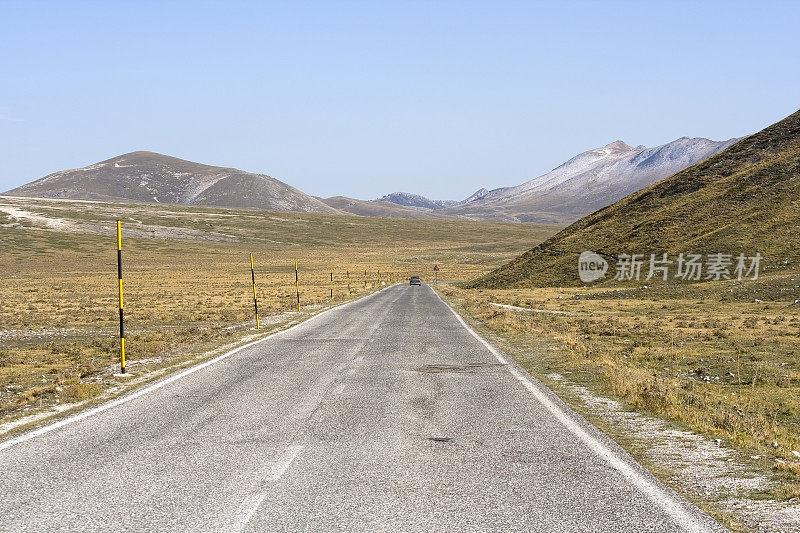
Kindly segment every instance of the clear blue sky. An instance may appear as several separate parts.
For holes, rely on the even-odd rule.
[[[368,199],[400,189],[443,199],[462,199],[480,187],[511,186],[541,174],[582,151],[620,139],[632,144],[657,145],[685,135],[723,139],[752,133],[800,108],[800,2],[504,2],[500,1],[236,2],[46,2],[0,0],[0,192],[60,169],[78,167],[134,150],[151,150],[191,160],[267,173],[321,197],[339,194]]]

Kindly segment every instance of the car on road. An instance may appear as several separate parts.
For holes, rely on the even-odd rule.
[[[421,286],[421,280],[419,276],[412,276],[409,278],[410,286],[416,285]]]

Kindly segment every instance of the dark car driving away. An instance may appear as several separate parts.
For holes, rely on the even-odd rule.
[[[409,278],[410,284],[411,286],[416,285],[420,285],[421,287],[421,280],[419,276],[412,276]]]

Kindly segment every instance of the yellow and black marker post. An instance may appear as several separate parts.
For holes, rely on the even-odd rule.
[[[381,282],[380,270],[378,267],[377,272],[377,283],[379,287]]]
[[[258,311],[256,285],[254,271],[254,265],[253,254],[250,252],[251,275],[254,304],[256,325],[256,329],[260,329],[260,323]]]
[[[331,266],[330,277],[330,301],[332,302],[334,297],[333,294],[334,289],[333,276],[333,266]]]
[[[120,350],[121,374],[126,374],[125,355],[124,315],[123,287],[122,268],[122,248],[121,225],[121,221],[117,219],[117,251],[118,273],[119,299],[119,324]]]
[[[364,272],[364,287],[366,290],[367,284],[367,269],[365,269]]]
[[[299,282],[298,263],[296,258],[295,260],[295,267],[296,289],[296,297],[297,309],[299,312],[300,308],[300,301],[299,286]]]
[[[351,289],[349,272],[349,265],[346,269],[347,288],[348,292],[348,297],[352,296]]]

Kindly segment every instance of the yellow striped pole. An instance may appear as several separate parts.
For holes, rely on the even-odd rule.
[[[253,255],[251,252],[250,254],[251,274],[253,294],[255,314],[256,324],[256,329],[260,329],[260,323],[258,311],[256,285],[254,271],[254,262]]]
[[[378,267],[377,272],[377,282],[378,286],[380,286],[381,278],[380,274],[380,270]]]
[[[123,287],[122,268],[122,244],[121,221],[117,219],[117,243],[118,275],[119,297],[119,324],[120,350],[121,374],[126,374],[125,355],[124,315]]]
[[[299,312],[300,308],[300,301],[299,286],[299,282],[298,263],[296,258],[295,260],[296,290],[297,309]]]
[[[346,269],[346,277],[347,281],[348,297],[352,296],[351,289],[349,272],[349,266],[347,266]]]
[[[365,269],[364,272],[364,286],[366,290],[367,284],[367,269]]]
[[[333,293],[334,289],[333,278],[333,266],[331,266],[330,277],[330,301],[333,301]]]

